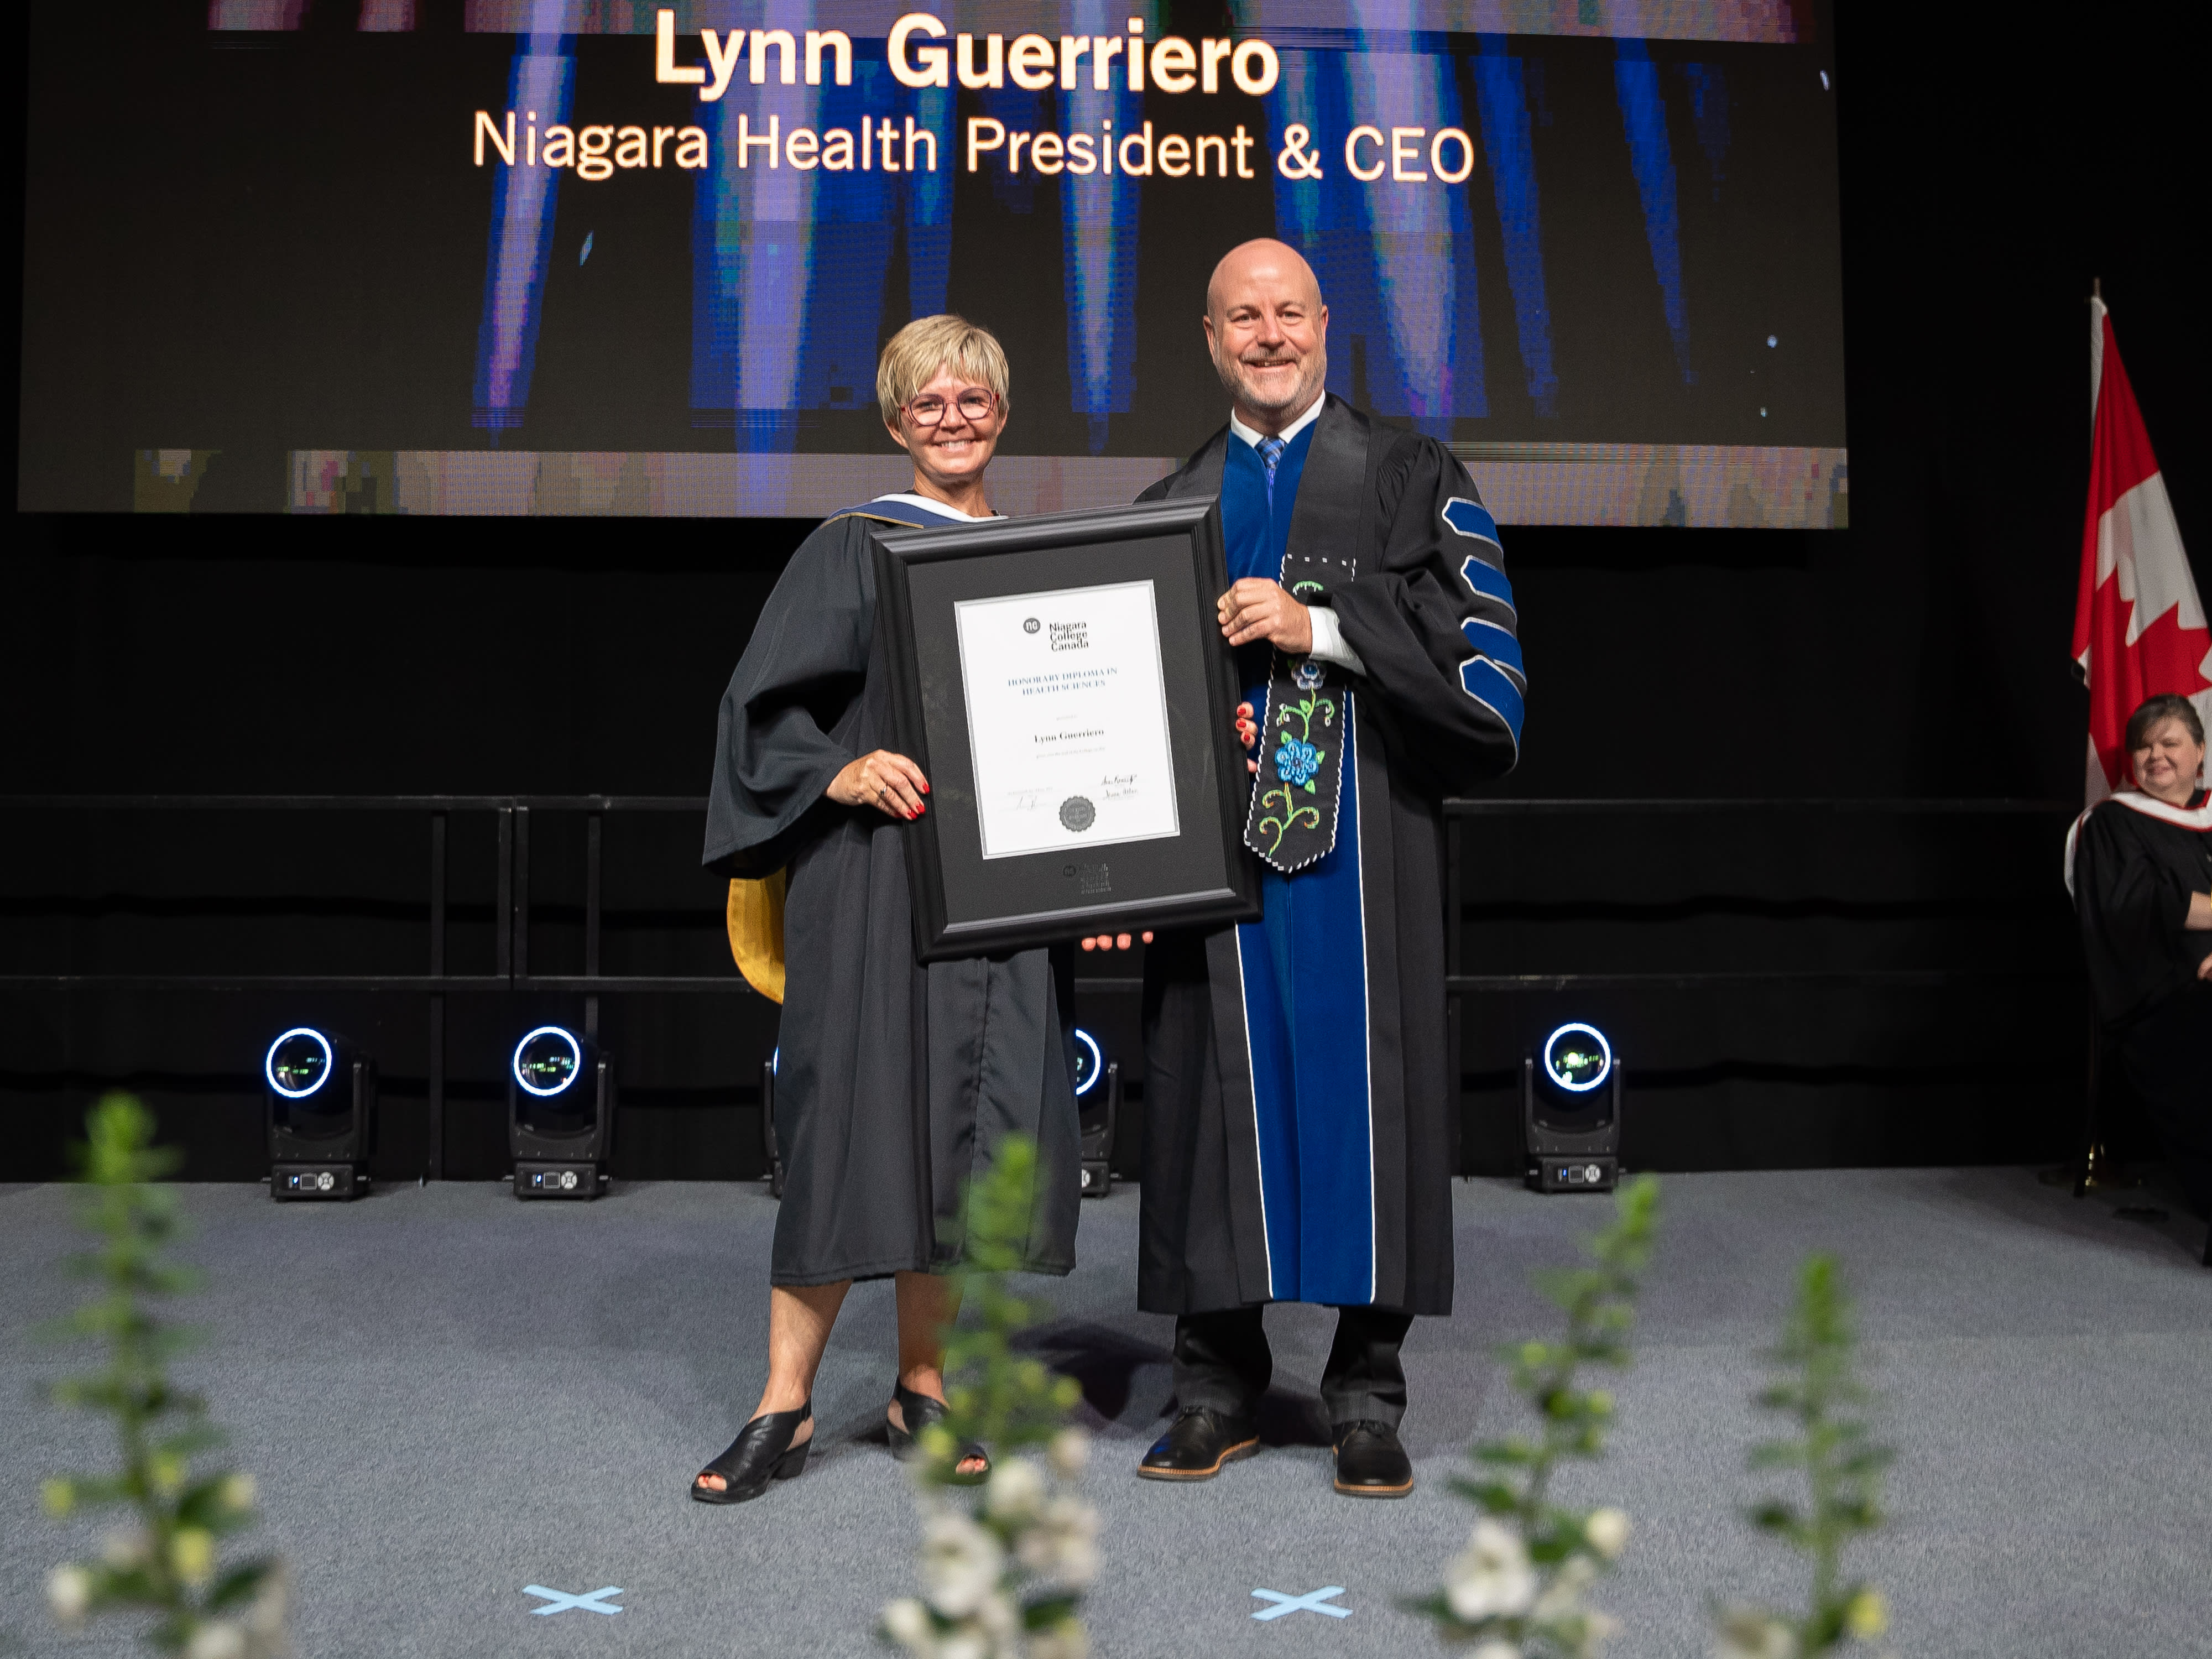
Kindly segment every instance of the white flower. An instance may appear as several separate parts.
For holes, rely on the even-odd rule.
[[[1017,1554],[1023,1565],[1070,1589],[1079,1589],[1088,1585],[1096,1576],[1099,1564],[1097,1541],[1100,1523],[1096,1510],[1079,1499],[1062,1494],[1047,1502],[1037,1519],[1024,1531],[1018,1546]]]
[[[927,1653],[931,1646],[933,1629],[927,1610],[917,1599],[907,1597],[896,1600],[884,1607],[881,1621],[884,1633],[901,1646],[916,1653]]]
[[[139,1528],[119,1528],[109,1533],[103,1540],[102,1556],[112,1566],[126,1571],[144,1564],[150,1557],[150,1546],[146,1534]]]
[[[245,1659],[247,1650],[246,1634],[237,1626],[223,1620],[200,1625],[185,1650],[185,1659]]]
[[[1090,1437],[1083,1429],[1071,1426],[1058,1432],[1048,1445],[1047,1456],[1054,1472],[1062,1480],[1073,1481],[1078,1479],[1085,1467],[1090,1448]]]
[[[272,1562],[262,1578],[245,1620],[250,1630],[268,1651],[282,1651],[282,1637],[287,1610],[288,1586],[282,1560]]]
[[[49,1603],[55,1618],[65,1626],[73,1627],[82,1621],[88,1609],[94,1588],[91,1575],[80,1566],[72,1564],[58,1566],[49,1574],[46,1587]]]
[[[1619,1634],[1622,1627],[1620,1621],[1597,1611],[1590,1610],[1583,1614],[1579,1640],[1575,1650],[1580,1659],[1592,1659],[1602,1644]]]
[[[1715,1659],[1797,1659],[1798,1647],[1795,1634],[1781,1621],[1755,1608],[1740,1607],[1729,1609],[1721,1619],[1720,1639],[1715,1650]]]
[[[1860,1589],[1846,1609],[1845,1624],[1851,1634],[1864,1641],[1876,1641],[1887,1633],[1888,1619],[1886,1601],[1878,1589],[1869,1586]]]
[[[1617,1559],[1624,1547],[1630,1531],[1630,1519],[1621,1510],[1607,1507],[1593,1511],[1585,1523],[1584,1535],[1591,1548],[1607,1561]]]
[[[1086,1632],[1079,1622],[1071,1618],[1031,1635],[1026,1650],[1026,1659],[1085,1659],[1089,1652]]]
[[[1468,1547],[1447,1565],[1446,1600],[1455,1615],[1466,1623],[1492,1617],[1517,1615],[1528,1609],[1538,1589],[1537,1580],[1520,1538],[1487,1516],[1475,1523]]]
[[[988,1638],[995,1651],[1012,1652],[1017,1646],[1022,1616],[1013,1601],[1001,1589],[985,1597],[970,1622]]]
[[[945,1510],[931,1516],[925,1527],[921,1564],[925,1594],[931,1605],[947,1618],[963,1619],[975,1613],[996,1588],[1004,1564],[1004,1551],[998,1539],[968,1516]]]
[[[1522,1650],[1517,1646],[1503,1641],[1492,1640],[1485,1642],[1473,1651],[1469,1659],[1523,1659]]]
[[[934,1651],[935,1659],[991,1659],[994,1644],[980,1631],[970,1628],[949,1632],[940,1639]]]
[[[1005,1523],[1018,1523],[1036,1514],[1047,1490],[1044,1474],[1037,1464],[1028,1459],[1009,1458],[1002,1461],[991,1474],[984,1496],[984,1510],[992,1519]]]
[[[212,1534],[202,1527],[181,1527],[171,1535],[170,1562],[179,1577],[187,1584],[197,1586],[204,1583],[212,1574],[215,1564],[215,1540]]]
[[[254,1476],[249,1473],[237,1472],[225,1477],[220,1492],[225,1506],[234,1510],[246,1510],[251,1509],[256,1500],[257,1488]]]
[[[1587,1557],[1576,1556],[1565,1561],[1530,1609],[1531,1619],[1540,1623],[1554,1623],[1581,1614],[1581,1598],[1596,1578],[1596,1569]]]

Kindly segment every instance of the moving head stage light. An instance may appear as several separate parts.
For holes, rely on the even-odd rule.
[[[590,1040],[556,1025],[544,1025],[526,1033],[516,1045],[509,1070],[509,1146],[514,1163],[514,1191],[519,1198],[597,1198],[605,1188],[615,1111],[615,1084],[612,1061]]]
[[[1075,1080],[1080,1140],[1081,1195],[1086,1199],[1109,1194],[1113,1184],[1109,1163],[1121,1100],[1121,1084],[1118,1060],[1106,1063],[1097,1040],[1079,1027],[1074,1031],[1077,1061]]]
[[[264,1102],[271,1197],[278,1200],[314,1199],[350,1200],[370,1190],[368,1162],[374,1143],[377,1077],[374,1060],[356,1052],[344,1039],[306,1026],[283,1031],[270,1045],[264,1058]]]
[[[1537,1055],[1524,1055],[1522,1088],[1524,1142],[1528,1159],[1527,1184],[1543,1192],[1611,1191],[1618,1182],[1622,1093],[1620,1060],[1602,1033],[1591,1024],[1571,1021],[1552,1031]]]

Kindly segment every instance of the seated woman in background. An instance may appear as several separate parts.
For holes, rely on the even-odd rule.
[[[2122,790],[2084,815],[2069,840],[2069,868],[2098,1015],[2124,1071],[2160,1133],[2181,1186],[2198,1212],[2212,1218],[2212,811],[2201,779],[2206,750],[2202,720],[2188,699],[2165,695],[2147,700],[2130,718],[2125,738],[2135,787]]]
[[[776,1128],[786,1173],[772,1255],[767,1382],[753,1415],[730,1446],[693,1480],[691,1496],[706,1504],[742,1503],[802,1471],[811,1439],[811,1387],[840,1305],[854,1279],[895,1278],[898,1357],[887,1418],[893,1449],[908,1455],[919,1432],[944,1414],[939,1332],[957,1310],[943,1270],[958,1260],[961,1188],[1009,1132],[1037,1142],[1040,1170],[1024,1268],[1063,1275],[1072,1267],[1080,1175],[1072,1056],[1072,951],[916,965],[901,826],[925,812],[930,785],[914,760],[882,746],[893,736],[888,672],[876,630],[871,528],[945,526],[993,517],[983,480],[1007,416],[1007,362],[990,333],[950,315],[908,324],[883,351],[877,386],[884,425],[913,459],[913,490],[879,497],[826,521],[797,550],[766,605],[722,701],[703,862],[740,878],[785,874]],[[981,1479],[988,1465],[979,1446],[961,1459],[959,1474]]]

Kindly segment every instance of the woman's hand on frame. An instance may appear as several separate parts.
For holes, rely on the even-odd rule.
[[[853,761],[835,776],[826,792],[831,800],[847,806],[874,806],[894,819],[910,820],[922,815],[928,786],[921,769],[907,757],[879,749]]]
[[[1120,950],[1126,951],[1133,946],[1133,938],[1127,932],[1116,934],[1103,934],[1084,937],[1080,941],[1080,946],[1085,951]],[[1149,945],[1153,941],[1154,934],[1148,929],[1140,933],[1141,942]]]
[[[1248,750],[1255,750],[1259,740],[1258,729],[1255,717],[1253,704],[1243,701],[1237,706],[1235,726],[1239,740]],[[1256,774],[1260,769],[1256,758],[1247,758],[1248,773]]]

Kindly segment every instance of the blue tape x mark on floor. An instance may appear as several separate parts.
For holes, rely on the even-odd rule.
[[[1263,1621],[1273,1620],[1297,1612],[1309,1612],[1339,1619],[1350,1617],[1353,1609],[1322,1604],[1345,1593],[1342,1586],[1328,1586],[1301,1595],[1291,1595],[1265,1589],[1255,1589],[1251,1596],[1276,1604],[1252,1613],[1253,1620]]]
[[[610,1615],[619,1613],[624,1610],[622,1607],[603,1604],[602,1598],[618,1595],[624,1593],[620,1587],[607,1586],[582,1595],[574,1595],[533,1584],[524,1587],[524,1593],[544,1599],[549,1604],[529,1610],[535,1615],[550,1615],[574,1608]]]

